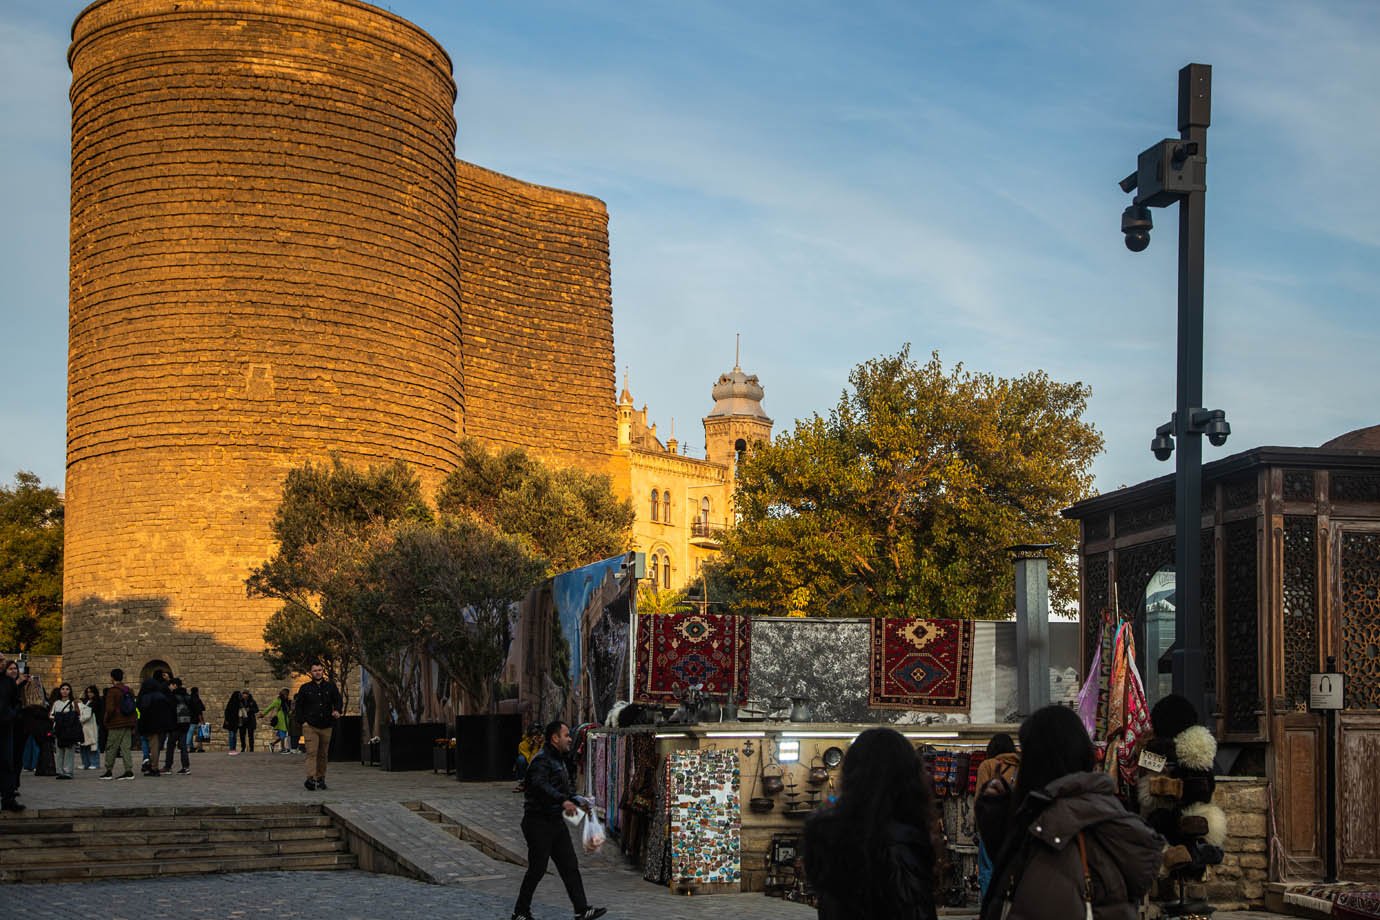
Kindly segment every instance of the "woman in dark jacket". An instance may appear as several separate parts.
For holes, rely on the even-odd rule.
[[[140,734],[148,741],[150,753],[149,766],[146,775],[152,777],[160,776],[159,764],[163,741],[166,734],[176,729],[176,713],[166,676],[161,670],[156,670],[141,685],[137,700],[139,715],[137,726]]]
[[[836,805],[812,816],[805,827],[804,872],[819,895],[818,917],[822,920],[925,920],[935,917],[933,883],[936,852],[931,836],[932,798],[921,761],[907,739],[891,728],[872,728],[860,734],[843,759],[841,791]]]
[[[239,752],[254,750],[254,735],[256,724],[255,718],[260,709],[248,689],[234,692],[227,704],[225,712],[225,727],[230,734],[230,754],[236,754],[236,734],[239,741]]]
[[[1095,769],[1095,750],[1077,714],[1063,706],[1048,706],[1031,715],[1022,725],[1019,734],[1022,758],[1014,789],[1004,795],[985,789],[976,806],[980,834],[995,855],[995,870],[981,911],[983,920],[1068,920],[1075,917],[1090,917],[1094,920],[1136,920],[1139,901],[1150,888],[1158,871],[1164,840],[1119,802],[1112,777]]]

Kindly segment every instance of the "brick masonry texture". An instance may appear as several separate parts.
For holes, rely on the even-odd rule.
[[[103,683],[111,666],[133,672],[158,659],[199,687],[214,714],[234,687],[249,686],[264,705],[276,687],[262,660],[262,627],[277,605],[245,598],[244,579],[274,549],[269,528],[287,470],[334,453],[353,463],[406,460],[432,489],[455,464],[459,435],[536,448],[547,458],[604,470],[614,443],[612,327],[606,208],[594,198],[532,186],[455,160],[454,80],[447,52],[416,25],[354,0],[100,0],[76,17],[71,48],[72,180],[64,674],[75,683]],[[475,410],[466,418],[466,390],[473,388]]]
[[[614,388],[613,329],[607,211],[602,202],[589,196],[536,186],[461,161],[455,164],[459,207],[467,432],[493,445],[524,447],[552,462],[606,470],[615,448],[616,433],[610,396]]]

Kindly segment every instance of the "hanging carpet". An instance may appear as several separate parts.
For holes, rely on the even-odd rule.
[[[878,619],[871,622],[871,652],[869,674],[869,706],[876,708],[901,709],[968,709],[970,704],[974,629],[972,621],[936,619]]]
[[[701,684],[712,699],[725,700],[731,692],[740,703],[747,699],[751,621],[749,617],[717,614],[684,613],[639,615],[634,701],[641,703],[675,703],[689,685]]]

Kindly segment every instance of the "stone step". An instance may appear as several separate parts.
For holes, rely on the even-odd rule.
[[[10,868],[0,868],[0,882],[17,883],[78,881],[104,878],[146,878],[164,876],[262,871],[353,869],[358,865],[354,854],[343,852],[321,854],[254,856],[213,859],[177,859],[161,861],[151,860],[102,863],[70,863]]]
[[[323,810],[321,804],[312,802],[289,801],[273,803],[259,803],[232,805],[184,805],[114,806],[94,806],[71,808],[50,808],[32,809],[24,814],[23,819],[45,818],[138,817],[142,818],[188,816],[252,816],[321,815]]]
[[[322,819],[309,825],[268,828],[195,828],[157,831],[158,842],[164,846],[222,842],[282,841],[319,838],[324,834],[336,833],[328,820]],[[0,861],[7,851],[37,847],[66,847],[113,846],[142,847],[148,844],[149,834],[129,831],[113,832],[92,830],[68,833],[37,833],[23,837],[13,836],[0,839]]]
[[[32,817],[24,816],[0,821],[0,846],[13,845],[16,838],[21,840],[37,834],[106,833],[131,832],[145,835],[151,832],[190,830],[222,830],[299,827],[330,827],[330,817],[317,814],[255,815],[220,814],[200,816],[89,816],[65,818]]]
[[[155,845],[131,846],[96,846],[38,847],[8,852],[0,862],[0,870],[50,864],[76,863],[91,864],[139,861],[166,862],[185,860],[229,859],[346,852],[349,845],[337,834],[314,839],[256,843],[217,842],[179,846],[164,845],[160,840]]]

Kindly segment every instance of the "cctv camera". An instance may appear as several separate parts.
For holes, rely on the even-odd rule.
[[[1221,418],[1215,418],[1210,422],[1206,428],[1206,432],[1209,442],[1214,446],[1220,447],[1226,443],[1230,434],[1230,426],[1228,422]]]
[[[1121,226],[1127,248],[1133,252],[1141,252],[1148,247],[1150,239],[1150,231],[1153,225],[1149,207],[1132,205],[1123,210]]]
[[[1175,442],[1172,436],[1164,434],[1159,434],[1151,441],[1151,450],[1158,461],[1166,461],[1170,459],[1175,448]]]

